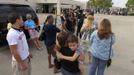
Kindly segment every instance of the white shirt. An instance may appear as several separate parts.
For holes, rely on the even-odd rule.
[[[27,42],[26,37],[24,33],[24,32],[21,31],[21,32],[12,28],[11,28],[8,33],[7,36],[7,40],[9,45],[17,45],[17,50],[22,60],[25,60],[29,55],[29,48]],[[16,60],[12,54],[12,60],[16,61]]]

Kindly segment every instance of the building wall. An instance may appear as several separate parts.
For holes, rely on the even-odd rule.
[[[60,0],[37,0],[37,3],[56,3]]]
[[[39,5],[36,4],[47,3],[55,3],[56,4],[60,1],[60,4],[61,2],[64,6],[65,9],[66,7],[66,6],[70,8],[72,4],[73,6],[74,4],[74,7],[78,5],[82,7],[83,9],[83,3],[76,1],[72,0],[0,0],[0,3],[11,3],[24,4],[30,5],[35,11],[37,9],[35,8]],[[64,5],[64,4],[68,4],[69,5]]]

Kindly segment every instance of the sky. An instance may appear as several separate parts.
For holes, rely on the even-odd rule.
[[[123,7],[121,8],[125,7],[125,3],[126,4],[128,0],[113,0],[114,5],[112,6],[119,7]],[[78,1],[85,2],[89,0],[75,0]]]

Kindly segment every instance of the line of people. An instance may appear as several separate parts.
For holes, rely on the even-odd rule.
[[[75,16],[71,16],[72,11],[66,11],[64,15],[66,15],[61,17],[62,19],[62,27],[61,31],[57,36],[57,42],[55,48],[52,49],[56,51],[56,56],[54,57],[57,61],[57,63],[55,63],[55,69],[58,64],[58,69],[60,68],[61,71],[63,75],[85,75],[84,66],[85,54],[88,53],[89,61],[90,62],[91,62],[91,68],[89,74],[90,75],[95,75],[97,71],[97,74],[100,75],[104,75],[104,71],[106,67],[108,61],[112,58],[113,54],[113,51],[112,46],[115,42],[115,37],[114,33],[113,33],[111,28],[111,24],[109,20],[104,18],[101,22],[99,26],[95,25],[94,24],[94,17],[95,16],[91,15],[88,16],[86,21],[82,27],[82,30],[80,27],[80,36],[76,36],[75,33],[75,25],[73,24],[78,24],[73,22],[77,22],[75,18],[72,18]],[[92,56],[92,60],[91,61],[91,56]],[[83,21],[84,23],[84,18]],[[80,37],[81,39],[78,38]],[[50,33],[49,35],[51,35]],[[45,36],[47,36],[46,34]],[[73,13],[74,15],[74,12]],[[79,24],[79,21],[78,22]],[[56,39],[55,40],[56,42]]]
[[[95,22],[95,18],[93,13],[86,16],[84,15],[82,10],[79,11],[79,13],[72,10],[64,10],[62,15],[61,18],[61,23],[62,27],[60,30],[54,23],[54,18],[52,15],[48,15],[44,23],[41,35],[43,35],[41,41],[44,41],[44,43],[46,47],[48,55],[48,68],[53,68],[54,66],[54,73],[58,73],[60,72],[60,70],[63,75],[85,75],[84,65],[86,62],[91,63],[91,67],[88,75],[96,75],[96,71],[98,75],[104,75],[104,71],[106,67],[108,60],[112,58],[113,56],[113,51],[112,46],[115,42],[115,36],[111,28],[111,24],[109,20],[104,18],[100,23],[101,24],[97,24],[97,22]],[[31,66],[30,61],[32,57],[32,54],[30,54],[28,45],[26,39],[25,35],[21,29],[20,30],[21,25],[23,22],[21,15],[17,14],[18,13],[14,13],[9,16],[9,21],[12,25],[8,32],[7,36],[7,40],[13,57],[12,62],[13,75],[30,75],[31,73]],[[34,22],[31,18],[30,14],[27,15],[27,19],[25,22],[25,28],[29,30],[30,35],[37,49],[41,50],[41,48],[38,37],[38,33],[36,29],[35,30],[36,26]],[[54,63],[53,65],[51,59],[53,55],[54,59]],[[86,60],[85,62],[86,58],[88,58],[87,61]]]

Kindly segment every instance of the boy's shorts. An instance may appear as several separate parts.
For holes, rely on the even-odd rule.
[[[48,54],[52,54],[53,57],[56,57],[56,52],[54,50],[55,44],[54,44],[50,46],[45,47],[47,48],[47,52]]]

